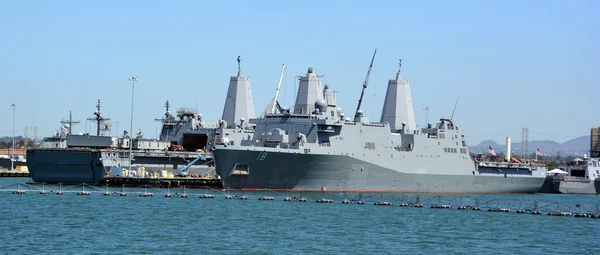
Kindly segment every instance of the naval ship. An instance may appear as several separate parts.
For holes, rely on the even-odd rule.
[[[140,129],[131,140],[126,130],[122,137],[109,136],[110,127],[109,122],[110,118],[105,118],[101,113],[100,99],[94,113],[94,118],[88,119],[97,123],[97,130],[96,135],[71,133],[71,126],[66,125],[52,137],[45,138],[38,148],[27,150],[27,165],[33,182],[56,183],[80,183],[97,184],[107,175],[133,176],[154,174],[159,176],[165,170],[171,174],[178,174],[179,169],[191,163],[186,174],[200,167],[206,170],[213,166],[210,154],[206,149],[210,142],[215,127],[202,121],[201,115],[190,109],[179,109],[176,116],[171,114],[169,101],[165,103],[166,111],[163,118],[157,120],[162,123],[161,133],[158,139],[145,139]],[[129,162],[130,151],[132,154],[130,167]]]
[[[60,122],[66,125],[52,137],[45,138],[40,148],[27,150],[27,163],[33,182],[58,183],[80,183],[99,184],[106,175],[129,176],[148,176],[151,172],[154,176],[167,177],[174,175],[188,175],[214,172],[214,164],[210,150],[215,142],[215,137],[219,137],[219,141],[234,144],[246,136],[250,126],[243,121],[255,117],[249,77],[244,77],[241,70],[239,55],[238,57],[238,75],[230,78],[222,119],[213,124],[203,122],[202,115],[193,109],[180,108],[175,115],[171,114],[169,100],[165,105],[166,111],[163,118],[157,119],[162,125],[159,139],[145,139],[139,130],[131,141],[131,148],[129,147],[130,139],[129,134],[125,131],[122,137],[115,137],[105,134],[110,131],[109,118],[102,117],[99,100],[93,117],[89,119],[97,124],[97,135],[71,134],[73,120]]]
[[[600,163],[597,158],[590,158],[585,155],[583,159],[577,158],[563,166],[559,166],[557,169],[550,171],[545,182],[540,190],[540,193],[552,193],[575,194],[598,194],[594,182],[596,179],[600,178]],[[564,171],[562,173],[557,171],[558,170]]]
[[[546,167],[531,164],[504,162],[474,162],[470,155],[462,128],[451,119],[442,119],[424,128],[417,129],[408,79],[404,81],[399,68],[395,78],[389,81],[380,122],[370,122],[360,109],[375,55],[374,53],[362,90],[357,109],[352,119],[345,117],[344,111],[337,105],[335,93],[326,86],[322,87],[320,79],[312,67],[300,78],[296,101],[293,109],[282,108],[275,99],[277,111],[269,112],[262,117],[248,120],[254,132],[236,144],[224,142],[218,138],[213,151],[216,168],[225,188],[236,189],[259,189],[320,191],[396,192],[475,193],[536,193],[546,178]]]
[[[592,128],[590,138],[590,156],[584,154],[583,159],[577,158],[549,172],[549,174],[540,191],[542,193],[586,194],[600,194],[600,190],[597,181],[600,177],[600,128]]]

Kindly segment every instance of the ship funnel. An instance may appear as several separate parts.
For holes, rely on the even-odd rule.
[[[506,158],[507,162],[510,162],[511,158],[511,137],[506,137]]]

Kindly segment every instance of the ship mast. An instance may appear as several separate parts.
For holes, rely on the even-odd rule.
[[[100,136],[101,126],[102,123],[106,121],[110,120],[110,118],[106,118],[101,116],[101,110],[100,112],[101,107],[100,103],[100,99],[98,99],[96,110],[94,113],[95,117],[93,118],[88,118],[87,120],[93,121],[97,123],[97,136]]]
[[[81,122],[79,121],[73,121],[72,117],[72,113],[73,112],[69,111],[69,120],[63,120],[62,119],[61,124],[67,124],[69,125],[68,130],[68,134],[71,135],[72,133],[72,128],[74,124],[78,124]]]
[[[355,114],[354,119],[356,120],[358,116],[358,112],[360,109],[364,95],[365,89],[367,88],[368,82],[372,68],[377,49],[375,49],[369,68],[364,81],[362,90],[361,95],[359,99],[358,105]]]

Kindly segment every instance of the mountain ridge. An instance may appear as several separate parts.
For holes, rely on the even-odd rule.
[[[551,140],[529,141],[527,152],[529,154],[534,153],[539,148],[545,155],[578,155],[589,154],[590,142],[590,135],[579,137],[560,143]],[[470,153],[482,153],[484,154],[489,153],[489,145],[493,148],[496,153],[506,153],[506,144],[500,144],[492,140],[485,140],[474,146],[469,146]],[[521,154],[522,147],[521,146],[521,142],[511,143],[511,149],[517,154]]]

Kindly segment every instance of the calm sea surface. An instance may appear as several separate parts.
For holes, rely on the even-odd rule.
[[[554,217],[545,215],[516,214],[513,209],[534,207],[536,200],[541,211],[596,211],[600,197],[592,195],[468,195],[398,194],[282,193],[266,192],[229,193],[236,196],[247,195],[249,200],[226,200],[222,191],[208,191],[215,199],[199,199],[200,195],[208,193],[203,190],[187,190],[188,198],[164,198],[165,190],[147,189],[155,197],[138,197],[145,189],[125,189],[129,196],[118,197],[119,188],[110,189],[112,196],[102,196],[103,189],[95,190],[87,186],[86,191],[95,191],[89,196],[76,196],[81,187],[65,188],[65,195],[55,195],[56,186],[46,187],[48,194],[41,195],[31,187],[22,186],[18,188],[29,190],[26,195],[13,195],[11,191],[18,187],[11,183],[26,182],[29,179],[0,178],[0,253],[7,254],[229,254],[465,254],[600,254],[600,219],[565,217]],[[482,211],[462,211],[455,208],[462,200],[465,205],[481,204]],[[512,207],[514,212],[506,213],[487,212],[488,207]],[[426,208],[398,207],[402,201],[415,203],[419,199]],[[294,197],[305,196],[309,202],[285,202],[281,199],[287,195]],[[367,203],[363,205],[339,203],[345,198],[358,200],[361,196]],[[452,209],[429,209],[430,204],[452,204]],[[314,203],[319,198],[334,199],[334,204]],[[377,201],[391,201],[394,206],[373,206]],[[258,201],[264,195],[275,197],[276,201]],[[181,190],[170,190],[171,193],[181,193]]]

